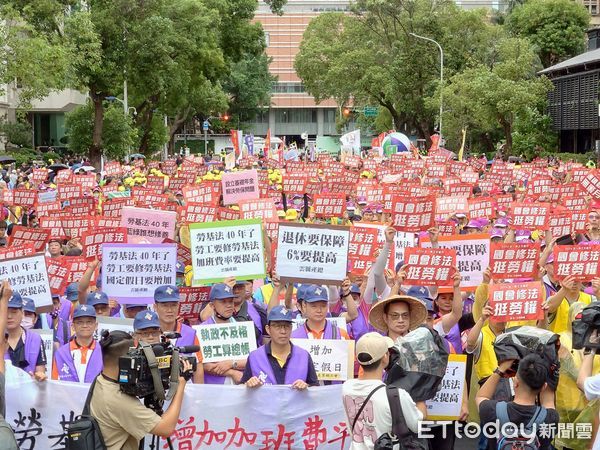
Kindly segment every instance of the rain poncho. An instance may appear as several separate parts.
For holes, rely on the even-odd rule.
[[[434,397],[445,374],[448,361],[448,353],[440,336],[434,331],[422,325],[404,336],[397,339],[393,351],[392,361],[389,367],[386,383],[399,387],[407,391],[415,402],[428,400]]]

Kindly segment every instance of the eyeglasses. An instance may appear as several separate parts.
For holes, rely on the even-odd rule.
[[[274,323],[270,323],[269,326],[276,329],[290,329],[292,328],[292,324],[288,322],[272,322]]]
[[[141,339],[148,338],[160,337],[162,334],[160,330],[154,330],[150,331],[136,331],[136,336]]]
[[[410,316],[410,313],[401,313],[403,314],[397,313],[392,313],[388,314],[388,316],[391,320],[395,321],[400,319],[401,318],[404,320],[408,320]]]

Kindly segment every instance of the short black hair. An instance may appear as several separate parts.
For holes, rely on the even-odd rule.
[[[533,353],[526,356],[521,360],[520,360],[517,373],[521,381],[533,391],[540,391],[543,387],[547,380],[549,369],[547,365],[540,355]]]
[[[100,343],[104,365],[111,364],[118,364],[118,360],[120,356],[124,356],[133,344],[133,338],[129,333],[118,330],[109,332],[105,330],[102,335]]]
[[[384,314],[386,314],[387,315],[389,311],[389,307],[394,304],[401,303],[402,303],[406,304],[410,312],[410,303],[404,300],[402,300],[398,299],[400,300],[395,300],[388,303],[384,305]]]
[[[362,369],[366,372],[368,372],[375,371],[379,366],[382,361],[383,358],[380,359],[370,364],[364,365],[361,364]],[[369,361],[372,357],[370,354],[366,353],[359,353],[357,356],[357,360],[360,364],[361,360],[363,361]]]

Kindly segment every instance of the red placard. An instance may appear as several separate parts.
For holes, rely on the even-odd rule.
[[[539,177],[529,180],[527,194],[536,198],[542,195],[550,193],[550,186],[553,186],[555,182],[552,178],[544,177]]]
[[[348,252],[349,272],[358,275],[362,275],[374,264],[376,250],[379,248],[378,239],[379,230],[377,228],[353,227],[350,231],[350,239]]]
[[[73,179],[73,183],[81,186],[85,192],[86,192],[92,189],[96,186],[96,175],[92,174],[80,175],[74,175]]]
[[[0,260],[3,260],[16,258],[33,255],[35,253],[35,249],[33,244],[26,244],[24,245],[15,246],[7,247],[0,247]]]
[[[51,217],[41,217],[39,220],[39,227],[45,229],[49,231],[51,237],[62,239],[66,239],[67,235],[62,226],[62,219],[59,217],[53,216]]]
[[[471,219],[486,218],[490,219],[495,216],[495,212],[496,206],[495,201],[491,198],[474,198],[469,200],[469,216]]]
[[[40,252],[45,250],[45,246],[50,237],[50,230],[39,228],[29,228],[18,225],[14,225],[8,240],[9,241],[8,246],[18,246],[33,245],[35,251]]]
[[[239,220],[241,215],[239,210],[235,210],[225,207],[218,207],[218,220]]]
[[[65,265],[69,267],[70,272],[69,277],[69,283],[75,282],[79,282],[82,277],[84,272],[87,270],[88,262],[83,256],[77,256],[75,257],[63,257],[62,260]]]
[[[457,213],[461,213],[465,214],[469,211],[469,206],[467,197],[451,196],[446,196],[442,197],[436,197],[436,218],[445,219]]]
[[[572,224],[572,218],[570,213],[563,213],[559,214],[554,214],[550,217],[549,222],[549,230],[553,237],[556,238],[567,235],[571,234]]]
[[[209,301],[208,299],[211,287],[179,287],[180,298],[178,316],[180,319],[198,319],[203,304]]]
[[[34,183],[39,184],[44,182],[47,178],[48,174],[48,170],[44,168],[33,168],[32,173],[29,177],[30,180]]]
[[[219,194],[215,195],[215,192],[212,184],[204,183],[196,186],[184,186],[182,190],[185,201],[191,203],[199,203],[215,205],[217,204],[219,199]]]
[[[493,279],[505,279],[536,278],[539,268],[538,264],[540,253],[540,243],[534,243],[520,244],[514,243],[492,242],[490,248],[490,267]]]
[[[96,226],[95,219],[92,217],[67,217],[62,219],[61,218],[62,227],[67,237],[72,238],[78,238],[82,236],[82,234]]]
[[[568,209],[575,211],[582,210],[586,208],[587,204],[586,198],[582,195],[576,195],[572,196],[561,197],[560,203]]]
[[[512,221],[512,225],[515,229],[536,230],[547,230],[549,223],[549,213],[552,206],[548,203],[511,203],[510,214]]]
[[[182,191],[183,187],[187,184],[187,180],[184,178],[170,178],[168,186],[169,189],[176,193]]]
[[[406,276],[405,281],[407,285],[430,286],[446,286],[453,283],[452,276],[455,271],[456,263],[456,250],[447,248],[421,248],[409,247],[405,249],[404,256],[405,270]]]
[[[121,164],[117,161],[110,161],[104,164],[105,177],[111,177],[118,176],[122,174],[122,169]]]
[[[19,189],[15,189],[14,194],[13,201],[15,205],[22,206],[32,206],[36,203],[37,197],[37,193],[35,190]]]
[[[435,211],[435,207],[434,196],[406,198],[395,196],[392,199],[392,213],[393,225],[398,231],[415,232],[426,230],[434,225]]]
[[[117,198],[113,199],[107,200],[102,204],[103,216],[111,218],[120,218],[122,213],[122,208],[125,206],[134,206],[134,200],[131,198]]]
[[[46,262],[49,284],[52,294],[56,294],[60,295],[64,293],[66,288],[69,283],[70,269],[70,264],[66,263],[60,258],[52,258],[46,257]]]
[[[489,304],[495,312],[489,319],[494,322],[503,322],[527,320],[539,320],[543,318],[543,312],[541,305],[543,298],[543,288],[541,282],[530,282],[526,283],[492,284],[489,289]]]
[[[99,228],[116,228],[120,227],[121,220],[116,218],[97,217],[99,218],[96,218],[96,227]]]
[[[303,194],[306,192],[307,182],[307,176],[304,174],[288,174],[283,177],[283,191],[287,194]]]
[[[592,197],[596,199],[600,199],[600,169],[594,169],[587,174],[582,180],[581,185],[585,191],[587,191]]]
[[[345,211],[346,201],[346,196],[340,193],[336,194],[330,193],[323,193],[315,196],[313,205],[316,216],[324,218],[335,217],[341,217]]]
[[[73,177],[73,172],[69,169],[64,169],[59,171],[58,171],[54,179],[54,183],[58,185],[58,184],[69,183],[72,181]]]
[[[260,198],[262,199],[245,200],[240,202],[239,206],[241,213],[243,219],[261,218],[265,220],[278,220],[277,212],[273,198]]]
[[[568,245],[560,246],[558,245],[554,247],[554,272],[557,279],[561,280],[568,276],[573,275],[577,281],[592,281],[592,279],[599,276],[600,272],[600,244],[594,245]]]
[[[109,243],[127,243],[127,229],[124,227],[118,227],[116,228],[96,228],[88,230],[81,234],[81,242],[83,246],[83,251],[82,256],[88,259],[100,258],[102,253],[102,244]]]
[[[587,231],[586,227],[587,221],[587,212],[576,212],[571,214],[571,228],[572,226],[571,232],[581,233]]]
[[[61,210],[61,203],[58,201],[51,202],[43,203],[38,203],[35,208],[35,211],[38,218],[44,217],[48,216],[48,217],[52,216],[57,212]]]
[[[192,203],[187,203],[181,210],[180,217],[182,222],[187,223],[213,222],[218,220],[218,209],[216,206],[208,204]]]
[[[58,200],[63,201],[67,201],[75,198],[79,198],[83,196],[83,190],[82,186],[77,184],[71,183],[62,183],[58,185],[57,190],[58,194],[57,195]]]
[[[81,197],[69,200],[69,206],[65,207],[64,211],[73,216],[89,216],[96,215],[97,211],[97,207],[96,200],[92,197]]]

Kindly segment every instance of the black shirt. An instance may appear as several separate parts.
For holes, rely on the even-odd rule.
[[[26,360],[25,349],[25,345],[22,336],[17,343],[16,347],[13,349],[8,345],[8,352],[13,366],[23,369],[25,369],[29,364],[31,362]],[[43,347],[43,341],[40,346],[40,350],[35,366],[39,366],[47,364],[44,346]]]
[[[274,375],[278,384],[282,385],[285,384],[285,377],[289,361],[293,352],[291,350],[283,367],[281,367],[278,361],[271,353],[271,344],[267,343],[265,346],[266,353]],[[309,354],[308,361],[308,368],[306,380],[303,380],[310,386],[318,386],[319,382],[316,373],[312,359]],[[243,383],[247,382],[253,375],[250,362],[248,359],[241,381]],[[292,350],[294,345],[290,343]]]
[[[507,406],[508,416],[512,423],[516,425],[522,424],[526,425],[531,419],[536,410],[536,405],[522,405],[512,402],[508,402]],[[479,410],[481,425],[493,422],[497,420],[496,409],[497,400],[483,400],[479,406]],[[559,419],[559,413],[554,409],[547,409],[547,415],[544,421],[545,424],[549,424],[548,430],[557,430]],[[551,439],[547,437],[545,438],[539,438],[539,431],[538,435],[541,450],[547,450],[551,449]],[[488,450],[496,450],[497,446],[497,439],[488,439]]]

